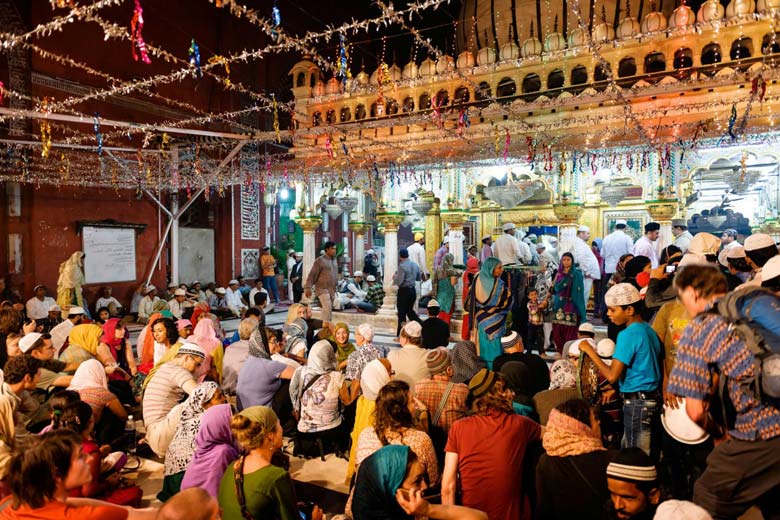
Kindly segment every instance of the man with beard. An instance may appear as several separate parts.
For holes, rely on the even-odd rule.
[[[612,499],[607,505],[608,511],[604,518],[626,520],[648,520],[653,518],[657,507],[660,501],[660,494],[657,471],[652,459],[643,451],[636,447],[621,450],[609,464],[606,471],[608,488]]]

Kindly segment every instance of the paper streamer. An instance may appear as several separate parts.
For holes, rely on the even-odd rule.
[[[144,24],[143,11],[139,0],[135,0],[134,14],[131,20],[131,43],[132,55],[135,61],[138,61],[140,56],[141,61],[147,64],[151,64],[151,60],[148,54],[142,32]]]

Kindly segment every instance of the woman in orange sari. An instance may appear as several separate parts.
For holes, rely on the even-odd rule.
[[[479,272],[479,260],[473,256],[469,256],[467,263],[466,270],[463,275],[463,287],[462,300],[463,302],[467,301],[468,296],[472,281]],[[466,340],[470,340],[470,314],[464,309],[462,321],[462,339]]]

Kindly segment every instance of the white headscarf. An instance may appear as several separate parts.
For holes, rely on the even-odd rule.
[[[367,399],[371,401],[376,401],[379,390],[390,381],[390,376],[386,367],[380,360],[376,359],[368,363],[365,367],[362,372],[360,383],[363,395]]]
[[[67,389],[76,391],[88,388],[102,388],[107,389],[107,379],[104,367],[101,362],[95,359],[90,359],[82,363],[75,372],[70,385]]]
[[[328,340],[320,340],[313,345],[307,360],[306,372],[316,374],[325,374],[337,369],[336,357],[333,345]]]

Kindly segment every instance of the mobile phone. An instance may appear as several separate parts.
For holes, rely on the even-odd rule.
[[[666,266],[665,271],[667,273],[671,273],[675,272],[677,266],[673,264]]]
[[[298,504],[299,518],[302,520],[309,520],[312,518],[313,510],[316,505],[312,502],[307,502]]]

